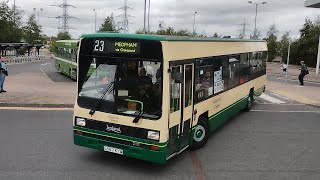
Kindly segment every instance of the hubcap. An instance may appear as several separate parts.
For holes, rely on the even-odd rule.
[[[205,129],[202,125],[198,125],[195,129],[194,137],[193,137],[196,142],[199,142],[203,140],[205,136]]]

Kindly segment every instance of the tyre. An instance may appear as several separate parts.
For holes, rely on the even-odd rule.
[[[199,121],[194,131],[194,133],[192,137],[193,141],[192,145],[191,145],[190,149],[194,150],[198,149],[202,147],[207,143],[209,136],[209,127],[207,119],[203,117],[201,117],[200,116]]]
[[[247,112],[251,110],[253,103],[254,99],[252,94],[250,94],[247,100],[247,104],[245,109],[243,110]]]

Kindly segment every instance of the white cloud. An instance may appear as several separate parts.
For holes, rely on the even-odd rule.
[[[227,1],[223,0],[196,0],[160,0],[162,1],[151,0],[151,13],[150,18],[151,30],[156,30],[160,21],[164,21],[166,26],[170,26],[176,29],[187,29],[192,32],[193,14],[197,10],[196,21],[196,28],[198,33],[205,33],[210,36],[216,32],[225,35],[230,35],[235,38],[239,33],[244,18],[246,18],[248,25],[248,29],[247,34],[251,33],[254,27],[255,6],[247,3],[247,0],[231,0]],[[279,36],[289,30],[293,36],[299,35],[299,30],[302,26],[306,17],[313,19],[320,14],[320,9],[305,8],[302,0],[278,1],[280,0],[266,0],[267,4],[259,6],[258,11],[257,26],[264,37],[271,24],[275,23],[280,32]],[[69,26],[76,29],[69,29],[72,36],[76,38],[85,33],[90,33],[94,31],[94,14],[93,9],[97,9],[97,28],[101,25],[104,18],[114,13],[117,21],[121,21],[121,17],[116,17],[123,13],[119,8],[124,5],[124,0],[117,1],[109,0],[68,0],[68,3],[77,7],[75,8],[70,7],[68,12],[70,16],[76,17],[80,20],[72,19],[69,20]],[[17,6],[24,10],[24,17],[23,21],[26,22],[27,17],[33,13],[33,8],[37,8],[36,12],[43,8],[43,12],[39,13],[39,20],[45,34],[50,35],[56,35],[58,31],[59,21],[51,17],[61,16],[63,9],[49,5],[57,5],[62,4],[63,0],[16,0]],[[131,15],[129,27],[132,33],[139,29],[143,28],[144,4],[144,0],[128,0],[128,6],[133,7],[127,12]],[[10,0],[11,5],[14,0]]]

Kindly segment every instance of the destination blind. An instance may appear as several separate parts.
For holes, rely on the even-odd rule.
[[[104,53],[117,53],[136,54],[140,54],[140,42],[129,41],[117,40],[114,41],[110,40],[105,40],[98,39],[94,40],[93,48],[93,52]]]

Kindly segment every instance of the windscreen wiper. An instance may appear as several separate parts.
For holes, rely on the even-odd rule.
[[[136,116],[132,122],[134,123],[138,123],[143,114],[143,110],[141,110],[137,116]]]
[[[101,96],[95,105],[90,111],[89,114],[92,116],[95,112],[97,108],[98,108],[102,101],[105,97],[105,96],[111,94],[109,93],[113,92],[114,88],[114,81],[110,83]]]

